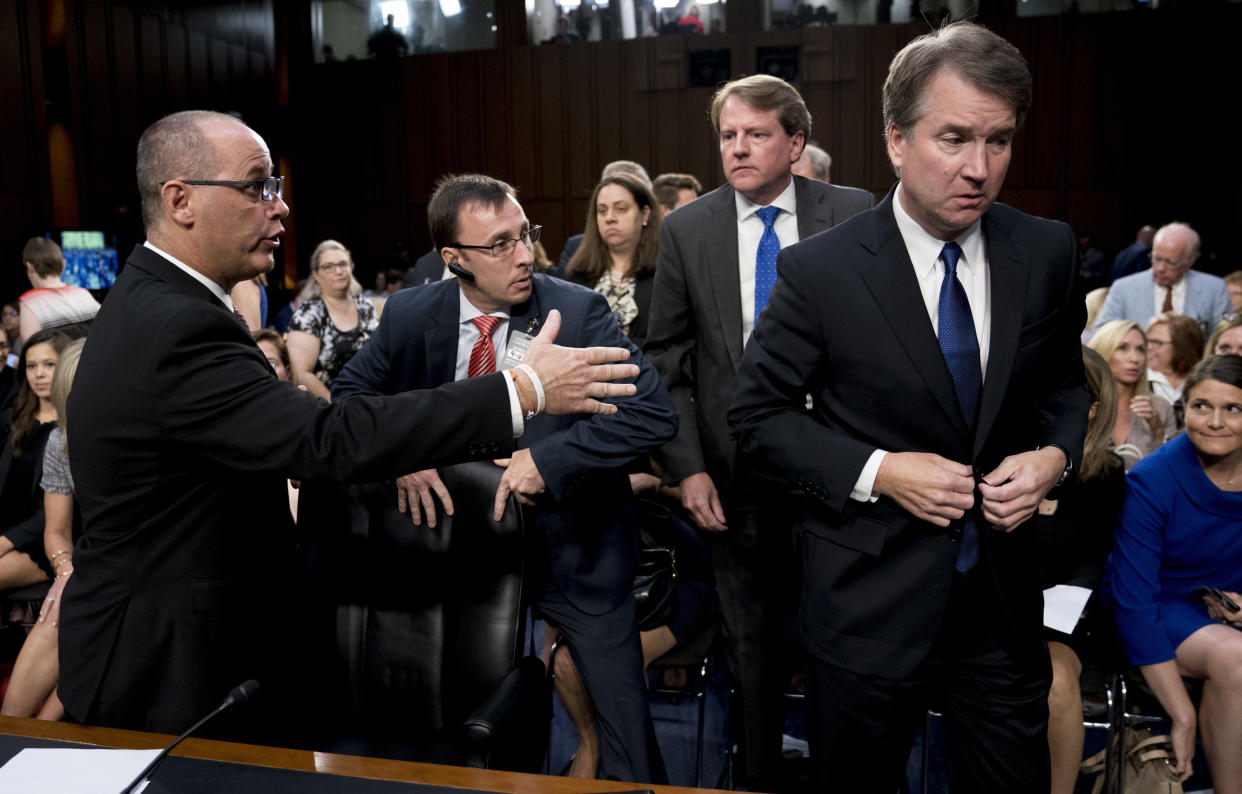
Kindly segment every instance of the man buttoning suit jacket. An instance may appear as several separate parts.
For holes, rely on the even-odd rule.
[[[899,787],[911,743],[930,703],[943,710],[949,729],[950,785],[955,792],[1048,792],[1047,701],[1050,670],[1042,635],[1042,610],[1033,515],[1039,502],[1080,457],[1088,410],[1078,337],[1086,310],[1075,275],[1075,240],[1069,227],[992,203],[1004,180],[1012,140],[1030,103],[1031,79],[1019,51],[981,26],[958,22],[915,40],[895,57],[883,92],[889,155],[901,182],[876,208],[782,252],[779,279],[744,357],[729,418],[742,447],[794,487],[804,547],[801,634],[807,654],[811,755],[824,790],[891,792]]]
[[[677,405],[681,422],[678,436],[661,451],[666,483],[680,485],[682,502],[701,528],[714,533],[711,545],[725,628],[724,636],[729,669],[740,695],[741,778],[751,787],[774,788],[774,765],[779,757],[784,716],[782,689],[788,682],[781,645],[791,562],[788,520],[778,515],[782,500],[769,500],[735,454],[726,419],[736,366],[775,273],[775,253],[779,248],[829,228],[874,205],[871,193],[794,177],[791,170],[810,134],[811,117],[796,89],[778,78],[760,75],[728,83],[713,98],[711,115],[720,139],[722,163],[729,183],[668,215],[663,225],[645,350],[659,369]],[[762,257],[769,272],[756,276],[756,265]],[[769,229],[762,215],[776,210]]]
[[[422,466],[507,455],[536,401],[521,396],[535,381],[500,373],[430,391],[329,406],[277,378],[227,298],[232,285],[271,270],[288,209],[265,142],[231,115],[188,110],[159,120],[144,132],[138,148],[138,177],[148,241],[135,249],[95,322],[82,355],[68,409],[75,420],[68,447],[85,525],[61,607],[59,695],[70,718],[78,722],[178,734],[218,705],[232,688],[249,678],[259,679],[264,691],[223,734],[276,742],[300,717],[280,707],[314,703],[305,693],[275,697],[296,672],[286,652],[299,611],[291,590],[295,530],[288,509],[286,478],[382,479]],[[626,365],[590,366],[585,361],[619,360],[624,350],[582,351],[546,346],[546,338],[531,343],[549,411],[616,409],[580,396],[630,394],[633,386],[592,382],[638,371]],[[583,376],[571,393],[557,383],[574,368]]]
[[[495,364],[501,367],[514,340],[537,331],[551,309],[560,311],[562,343],[627,347],[640,368],[634,396],[616,401],[616,414],[587,418],[536,418],[529,421],[505,477],[520,501],[535,505],[535,548],[550,576],[535,587],[537,609],[565,636],[596,710],[600,776],[645,782],[664,778],[647,702],[631,586],[638,553],[637,519],[624,467],[673,437],[678,423],[672,403],[651,363],[623,336],[602,295],[555,278],[532,273],[532,228],[508,185],[483,175],[448,177],[433,194],[428,209],[433,238],[459,277],[400,292],[390,298],[376,333],[334,382],[333,398],[350,404],[360,395],[393,394],[410,388],[430,388],[469,376],[468,355],[481,340],[475,321],[481,314],[499,322],[489,331]],[[430,523],[435,523],[430,493],[415,486],[407,498],[413,513],[425,510]],[[410,476],[435,479],[430,489],[444,489],[433,471]]]

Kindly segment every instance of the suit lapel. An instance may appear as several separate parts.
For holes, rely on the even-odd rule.
[[[817,233],[831,228],[835,225],[833,208],[828,202],[824,201],[825,195],[814,196],[802,177],[794,176],[798,232],[800,241],[805,239]]]
[[[734,368],[739,365],[742,354],[742,332],[741,295],[738,268],[739,259],[736,208],[732,187],[727,186],[710,197],[709,209],[712,213],[711,221],[705,230],[706,238],[704,242],[705,271],[711,283],[717,309],[722,334]]]
[[[443,290],[443,294],[432,314],[432,325],[424,333],[425,350],[424,355],[427,369],[425,382],[429,387],[455,381],[456,365],[456,357],[458,345],[460,308],[459,304],[460,288],[455,279],[452,286]]]
[[[928,314],[908,252],[896,224],[891,205],[894,196],[891,192],[870,216],[872,228],[863,238],[862,246],[874,256],[872,263],[863,269],[861,276],[915,369],[931,391],[951,425],[963,439],[970,439],[970,434],[958,404],[952,381]]]
[[[541,313],[541,303],[539,299],[539,294],[541,290],[541,280],[544,276],[536,275],[533,279],[533,288],[530,298],[524,303],[511,307],[509,327],[508,332],[511,337],[514,332],[526,333],[532,336],[537,335],[544,319]],[[507,338],[502,345],[498,345],[497,354],[498,365],[503,358],[507,347]]]
[[[977,455],[985,442],[1000,411],[1009,383],[1015,359],[1026,299],[1029,270],[1026,250],[1012,243],[1007,229],[999,229],[992,213],[984,215],[982,227],[988,258],[991,298],[991,326],[987,369],[985,374],[973,454]]]

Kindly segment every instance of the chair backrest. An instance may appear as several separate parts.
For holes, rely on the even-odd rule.
[[[474,462],[442,468],[440,474],[453,499],[455,510],[451,517],[439,511],[436,527],[414,526],[409,515],[398,511],[395,487],[391,482],[346,486],[322,482],[304,486],[299,509],[300,525],[317,549],[312,578],[320,598],[332,601],[338,674],[346,678],[344,713],[377,734],[395,731],[410,737],[436,737],[455,728],[516,664],[523,650],[523,515],[511,496],[501,522],[492,520],[495,492],[504,470],[489,462]]]

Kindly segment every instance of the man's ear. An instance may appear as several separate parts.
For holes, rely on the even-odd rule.
[[[805,147],[806,140],[805,133],[799,129],[792,137],[793,148],[791,154],[791,164],[799,160]]]
[[[171,180],[160,186],[161,202],[166,215],[177,224],[184,227],[192,227],[194,220],[194,209],[190,200],[190,194],[185,185],[177,180]]]
[[[896,124],[891,124],[887,134],[887,151],[890,162],[895,170],[899,170],[907,143],[903,134],[900,129]]]

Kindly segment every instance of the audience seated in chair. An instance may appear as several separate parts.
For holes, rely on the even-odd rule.
[[[1104,570],[1125,492],[1125,476],[1122,460],[1108,448],[1117,408],[1116,389],[1109,366],[1096,352],[1084,347],[1083,356],[1091,405],[1082,465],[1077,478],[1066,483],[1052,499],[1045,499],[1039,506],[1037,520],[1042,588],[1065,583],[1094,590]],[[1071,635],[1045,628],[1054,676],[1049,697],[1049,741],[1053,794],[1072,794],[1083,754],[1084,733],[1082,696],[1079,685],[1084,647],[1088,640],[1085,614]]]
[[[16,660],[0,713],[6,716],[27,717],[36,712],[39,719],[56,720],[62,719],[64,711],[55,690],[59,672],[58,648],[60,597],[73,571],[73,548],[81,530],[80,518],[77,514],[67,452],[67,424],[65,406],[84,342],[78,339],[66,347],[60,357],[52,382],[50,399],[55,408],[58,426],[50,430],[45,447],[41,486],[43,490],[44,512],[43,547],[54,573],[53,583],[45,599],[37,622],[30,632]]]
[[[1112,433],[1112,441],[1116,447],[1133,446],[1137,451],[1136,460],[1149,455],[1175,434],[1176,424],[1173,408],[1166,400],[1153,395],[1147,376],[1147,339],[1141,327],[1137,322],[1117,320],[1104,324],[1092,337],[1088,346],[1108,362],[1117,388],[1117,418]],[[1123,459],[1132,464],[1132,457],[1123,455]]]
[[[1212,356],[1195,366],[1185,384],[1187,431],[1135,466],[1128,478],[1127,494],[1107,575],[1116,607],[1116,623],[1130,663],[1137,666],[1172,720],[1171,737],[1176,760],[1171,769],[1183,779],[1190,775],[1197,726],[1201,733],[1216,793],[1227,794],[1242,792],[1242,612],[1228,609],[1199,588],[1219,588],[1235,605],[1242,604],[1242,356]],[[1204,679],[1203,695],[1197,715],[1181,676]]]
[[[54,572],[43,548],[44,525],[42,492],[39,487],[43,464],[44,447],[50,433],[56,425],[57,412],[50,399],[53,375],[61,354],[70,341],[70,337],[61,331],[49,329],[36,332],[27,339],[19,360],[19,386],[12,410],[11,430],[0,454],[0,590],[29,585],[50,578]]]
[[[1175,414],[1182,397],[1182,386],[1191,368],[1201,360],[1204,343],[1202,331],[1198,323],[1186,316],[1170,313],[1163,313],[1153,318],[1148,324],[1146,334],[1148,342],[1148,377],[1153,393],[1175,406]],[[1184,418],[1178,415],[1178,430],[1182,429]]]

